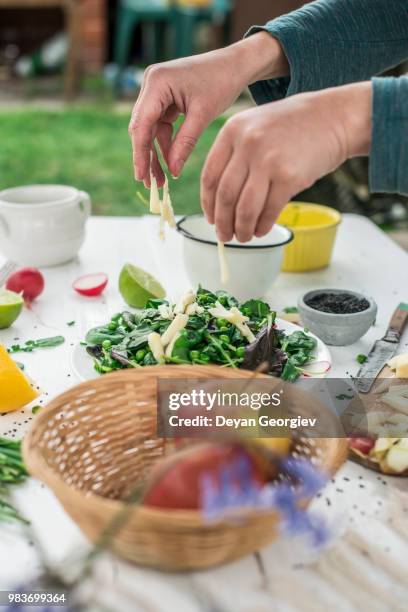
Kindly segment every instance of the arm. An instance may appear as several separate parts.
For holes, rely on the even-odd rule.
[[[373,78],[373,122],[369,169],[370,191],[375,192],[397,193],[408,195],[408,76],[397,78]]]
[[[399,63],[408,57],[408,3],[404,0],[317,0],[296,11],[273,20],[263,27],[253,26],[246,36],[265,30],[280,42],[290,64],[290,78],[261,80],[251,85],[251,91],[258,104],[274,100],[297,93],[323,89],[352,82],[365,80]]]

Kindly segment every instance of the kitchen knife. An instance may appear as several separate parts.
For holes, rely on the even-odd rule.
[[[408,304],[401,302],[391,318],[385,337],[375,342],[365,362],[361,367],[357,375],[356,385],[359,392],[364,393],[368,393],[371,389],[376,377],[387,363],[396,353],[402,333],[408,320]]]
[[[6,263],[1,267],[0,268],[0,287],[6,282],[8,277],[15,269],[17,267],[15,263],[11,261],[6,261]]]

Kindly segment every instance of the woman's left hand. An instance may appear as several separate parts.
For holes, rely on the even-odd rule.
[[[235,235],[240,242],[249,241],[254,235],[260,237],[270,231],[280,212],[287,202],[298,193],[309,187],[318,179],[332,171],[349,157],[368,154],[371,135],[371,83],[367,82],[299,95],[242,112],[229,119],[219,134],[208,156],[201,178],[201,203],[209,223],[215,223],[219,240],[229,242]]]

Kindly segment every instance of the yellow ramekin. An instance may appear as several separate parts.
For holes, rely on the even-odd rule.
[[[279,217],[277,222],[290,228],[294,234],[294,241],[285,247],[282,271],[287,272],[298,272],[309,271],[327,267],[330,263],[338,226],[341,222],[341,214],[336,210],[327,206],[316,204],[300,202],[290,202],[283,210]]]

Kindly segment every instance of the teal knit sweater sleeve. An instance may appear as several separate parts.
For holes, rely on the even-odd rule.
[[[264,29],[280,41],[290,66],[290,76],[256,82],[249,87],[256,102],[260,104],[280,99],[286,96],[369,79],[408,58],[408,0],[317,0],[291,13],[280,17],[262,26],[252,26],[247,36]],[[400,192],[408,195],[408,77],[399,78],[373,79],[373,129],[370,159],[370,187],[372,191]]]

